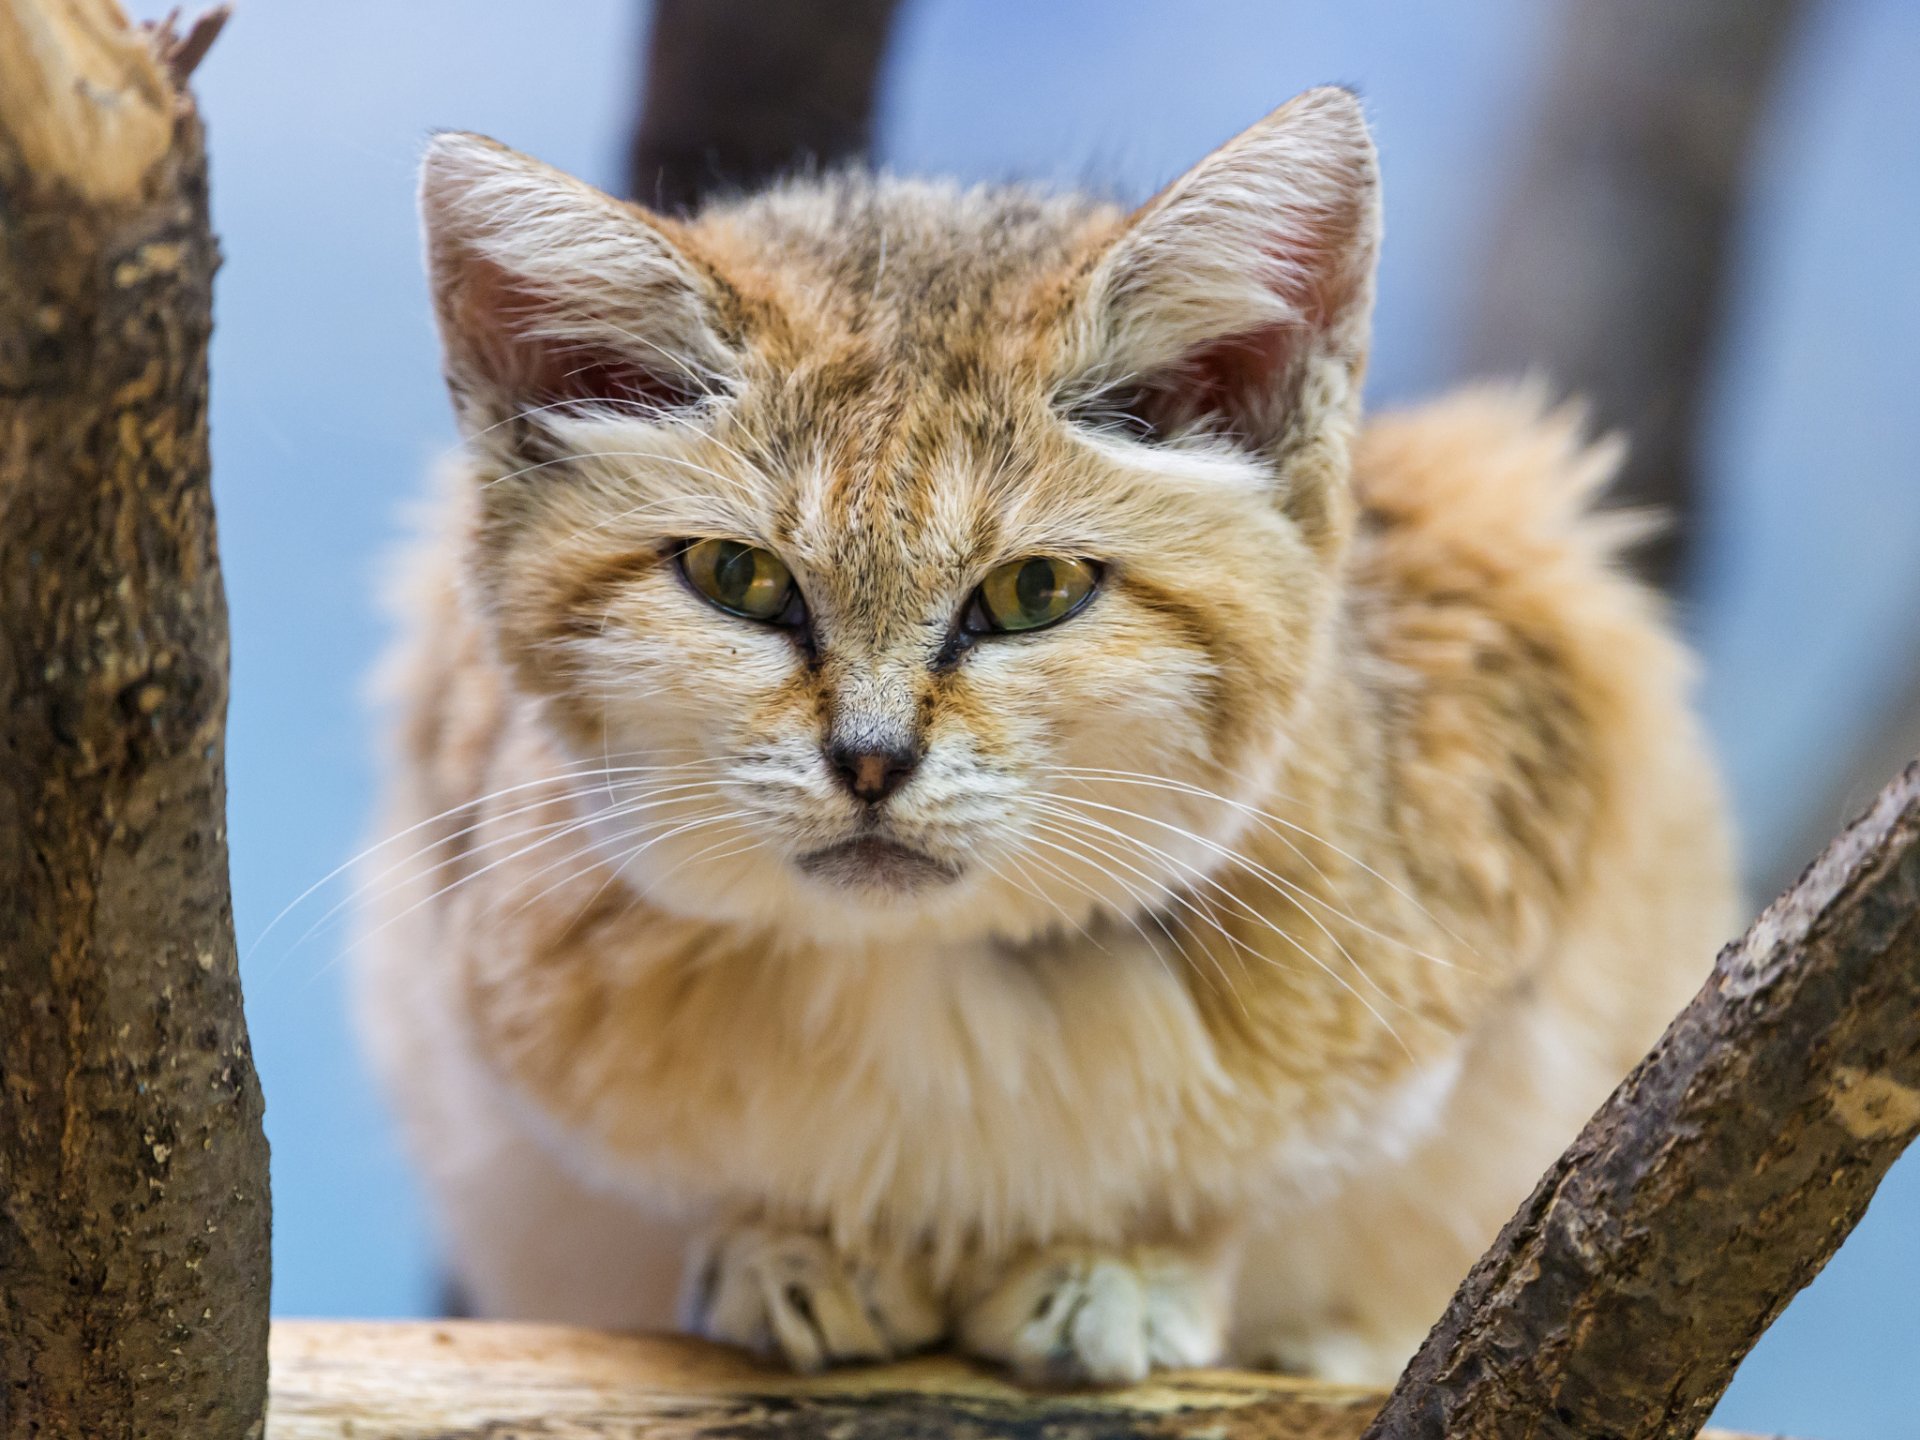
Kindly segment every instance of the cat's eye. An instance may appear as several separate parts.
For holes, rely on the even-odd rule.
[[[1003,564],[989,573],[978,589],[970,614],[971,628],[980,633],[1013,633],[1036,630],[1058,623],[1082,608],[1095,592],[1101,575],[1096,565],[1089,561],[1036,555]]]
[[[787,566],[771,551],[733,540],[710,538],[690,541],[679,552],[679,565],[689,584],[714,606],[733,615],[767,623],[797,623],[800,612],[798,589]]]

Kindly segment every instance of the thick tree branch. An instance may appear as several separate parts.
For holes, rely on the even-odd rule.
[[[1676,1440],[1696,1433],[1754,1341],[1851,1232],[1888,1167],[1920,1130],[1920,762],[1914,763],[1738,941],[1723,952],[1708,984],[1586,1127],[1471,1273],[1368,1433],[1370,1440],[1613,1436],[1621,1440]]]
[[[228,640],[208,483],[206,351],[216,250],[209,230],[201,123],[175,77],[210,36],[131,29],[112,0],[0,0],[0,1436],[238,1440],[259,1435],[265,1391],[268,1206],[262,1108],[242,1017],[228,893],[223,756]]]

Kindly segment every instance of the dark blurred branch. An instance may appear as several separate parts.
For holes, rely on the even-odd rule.
[[[1615,496],[1623,503],[1656,506],[1668,514],[1671,529],[1646,547],[1641,558],[1648,575],[1669,587],[1683,582],[1697,510],[1696,431],[1727,295],[1730,252],[1753,135],[1806,0],[1573,0],[1522,170],[1491,234],[1477,329],[1466,358],[1476,374],[1539,367],[1555,385],[1589,398],[1601,426],[1626,430],[1633,447]]]
[[[796,168],[865,158],[869,149],[880,67],[898,0],[656,0],[648,43],[644,101],[629,155],[629,186],[634,199],[667,211],[687,211],[716,191],[753,188]]]

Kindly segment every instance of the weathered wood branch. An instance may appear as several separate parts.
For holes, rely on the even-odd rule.
[[[668,211],[690,210],[711,192],[754,189],[794,169],[865,158],[869,149],[880,69],[898,0],[810,0],[804,4],[770,4],[760,0],[656,0],[648,39],[643,105],[629,153],[629,186],[634,199]]]
[[[1556,386],[1591,401],[1599,424],[1626,432],[1632,446],[1613,495],[1623,503],[1656,507],[1670,522],[1636,557],[1651,577],[1668,586],[1682,580],[1698,507],[1697,434],[1729,288],[1733,242],[1753,138],[1806,0],[1574,0],[1565,10],[1561,39],[1518,177],[1489,230],[1489,247],[1466,361],[1472,373],[1504,373],[1539,366]]]
[[[1380,1400],[1374,1393],[1262,1374],[1190,1371],[1122,1390],[1048,1394],[1023,1390],[999,1376],[945,1356],[808,1377],[770,1369],[730,1350],[683,1338],[614,1336],[562,1327],[459,1322],[432,1324],[279,1323],[274,1329],[273,1396],[266,1440],[639,1440],[934,1440],[1131,1440],[1357,1440]]]
[[[267,1154],[241,1007],[229,903],[223,759],[228,640],[209,489],[206,356],[216,249],[209,229],[202,128],[183,80],[211,38],[209,28],[134,30],[112,0],[0,0],[0,1433],[7,1437],[181,1437],[227,1440],[259,1435],[264,1397],[268,1251]]]
[[[1697,1432],[1752,1344],[1854,1228],[1886,1170],[1920,1130],[1920,762],[1915,762],[1719,960],[1708,984],[1590,1122],[1470,1274],[1368,1433],[1370,1440],[1608,1436],[1626,1440],[1677,1440]]]

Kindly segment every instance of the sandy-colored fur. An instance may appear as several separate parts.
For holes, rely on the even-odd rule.
[[[681,1292],[690,1324],[809,1364],[905,1350],[943,1335],[1025,1370],[1113,1378],[1232,1353],[1343,1378],[1388,1378],[1531,1182],[1694,987],[1731,922],[1728,851],[1713,773],[1687,705],[1688,664],[1648,594],[1613,571],[1619,526],[1587,509],[1614,460],[1531,394],[1485,389],[1356,426],[1375,224],[1370,150],[1350,101],[1315,91],[1131,218],[1091,202],[844,178],[733,205],[685,226],[633,215],[478,141],[449,141],[427,183],[443,329],[472,444],[404,578],[405,638],[387,673],[398,731],[362,968],[365,1027],[428,1180],[458,1276],[484,1312],[660,1327]],[[542,294],[600,287],[544,336],[596,347],[654,335],[724,393],[693,421],[562,411],[529,436],[486,330],[496,269]],[[1249,273],[1269,297],[1277,398],[1244,422],[1271,442],[1249,449],[1200,430],[1152,448],[1062,419],[1062,399],[1179,355],[1222,328]],[[956,883],[906,896],[835,888],[795,870],[793,852],[847,826],[850,801],[816,773],[823,733],[915,733],[926,753],[891,822],[964,871]],[[658,557],[663,537],[735,533],[778,546],[820,617],[815,650],[702,608]],[[1109,565],[1097,602],[1055,630],[939,655],[940,627],[991,563],[1062,549]],[[564,276],[569,240],[602,248]]]

